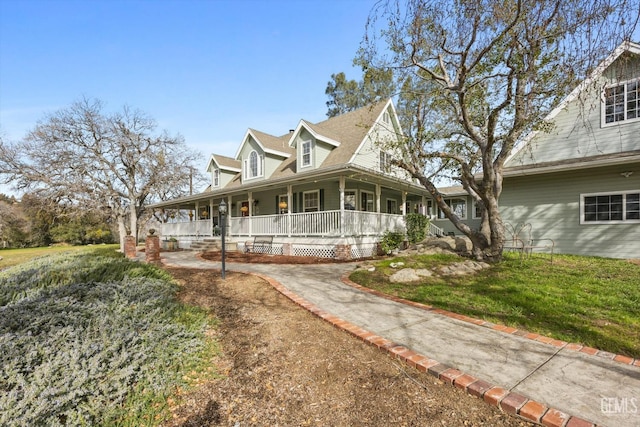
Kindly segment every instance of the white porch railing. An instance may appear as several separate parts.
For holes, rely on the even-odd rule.
[[[248,217],[230,217],[230,223],[229,236],[238,236],[269,235],[280,236],[325,236],[329,237],[346,236],[380,235],[389,230],[405,231],[404,217],[400,215],[344,210],[328,211],[274,215],[264,215]],[[201,220],[184,223],[168,223],[162,224],[161,235],[166,236],[212,236],[211,220]]]
[[[229,236],[238,236],[270,235],[277,236],[324,236],[328,237],[349,236],[364,236],[381,235],[386,231],[406,231],[405,222],[403,215],[348,210],[342,211],[335,210],[331,211],[286,214],[264,215],[248,217],[234,217],[230,218]],[[212,236],[212,222],[208,220],[199,220],[183,223],[162,223],[161,236],[190,236],[203,237]],[[429,222],[429,234],[443,236],[443,230]]]
[[[187,236],[204,237],[212,235],[212,222],[209,220],[194,220],[196,221],[172,223],[166,223],[162,224],[161,233],[162,237],[177,236]]]
[[[428,225],[428,234],[432,236],[436,236],[440,237],[444,235],[444,230],[441,228],[435,225],[430,221]]]

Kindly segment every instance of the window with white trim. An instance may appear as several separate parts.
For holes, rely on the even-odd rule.
[[[473,201],[473,219],[480,219],[481,217],[481,202],[474,200]]]
[[[385,172],[390,172],[391,170],[391,155],[381,150],[380,152],[379,161],[379,165],[380,171]]]
[[[344,193],[344,209],[347,210],[356,210],[357,208],[357,200],[356,191],[354,190],[345,190]]]
[[[375,211],[374,194],[373,192],[365,191],[361,191],[361,202],[360,207],[361,211],[373,212]]]
[[[640,190],[636,190],[628,192],[585,194],[581,195],[580,206],[580,224],[625,223],[640,223]]]
[[[396,199],[386,199],[387,209],[387,213],[390,214],[397,214],[398,212],[398,203]]]
[[[455,215],[456,215],[461,219],[466,219],[466,200],[463,198],[451,198],[443,200],[448,205]],[[441,209],[438,209],[438,219],[447,219],[444,213]]]
[[[304,192],[303,195],[303,208],[304,212],[316,212],[320,210],[320,200],[319,189],[314,191]]]
[[[244,170],[245,178],[249,179],[252,178],[259,177],[263,175],[263,165],[264,157],[260,155],[254,150],[249,155],[244,162]]]
[[[619,122],[640,119],[640,80],[634,80],[605,88],[602,117],[602,125],[610,125]]]
[[[220,183],[219,180],[220,174],[220,170],[216,168],[213,172],[213,186],[215,187],[219,187]]]
[[[301,146],[302,152],[301,156],[302,166],[304,167],[311,166],[312,162],[312,141],[303,141]]]

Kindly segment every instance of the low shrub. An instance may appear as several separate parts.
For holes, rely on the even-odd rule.
[[[404,235],[402,232],[392,231],[387,230],[384,234],[380,242],[380,246],[383,252],[388,254],[392,251],[399,248],[404,240]]]
[[[175,299],[176,286],[165,272],[150,265],[133,262],[119,256],[80,253],[58,255],[39,259],[0,272],[0,425],[105,425],[146,410],[142,401],[128,399],[132,390],[160,394],[182,382],[182,368],[194,363],[205,346],[204,331],[207,325],[206,315],[197,316],[189,315],[191,324],[180,322],[185,310]]]

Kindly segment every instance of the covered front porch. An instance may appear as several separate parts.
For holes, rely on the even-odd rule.
[[[346,210],[330,210],[332,211],[309,212],[251,216],[227,217],[227,234],[230,238],[239,237],[249,237],[259,235],[266,235],[286,237],[335,237],[358,236],[378,236],[387,230],[398,231],[405,231],[404,215],[398,214],[392,214]],[[221,231],[219,217],[193,220],[188,222],[173,222],[163,223],[161,227],[161,236],[166,237],[173,237],[177,238],[188,237],[197,238],[212,237],[220,235]]]
[[[258,236],[273,236],[274,248],[281,244],[291,244],[299,245],[304,241],[309,246],[345,244],[372,248],[387,231],[406,232],[405,218],[408,213],[427,213],[428,205],[427,196],[424,190],[414,185],[387,177],[373,176],[368,173],[352,173],[346,177],[344,170],[337,170],[320,177],[316,175],[311,179],[289,180],[281,182],[261,182],[236,186],[228,185],[224,189],[212,190],[170,202],[159,203],[151,208],[163,210],[165,221],[159,226],[162,240],[174,239],[180,241],[180,248],[190,248],[192,242],[219,239],[224,217],[227,240],[242,248],[244,243]],[[219,208],[223,200],[227,208],[227,214],[222,218]],[[434,235],[441,235],[443,231],[431,225],[429,232]]]

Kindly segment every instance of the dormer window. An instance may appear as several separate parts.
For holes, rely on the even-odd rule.
[[[213,170],[213,187],[219,187],[220,183],[220,170],[216,168],[216,169]]]
[[[244,170],[245,178],[248,179],[259,177],[263,175],[263,156],[258,155],[257,151],[251,151],[251,152],[244,162]]]
[[[603,111],[603,125],[608,125],[616,123],[640,118],[640,80],[634,80],[605,88]]]
[[[310,166],[311,166],[312,162],[312,142],[310,141],[303,141],[301,147],[302,151],[301,155],[301,159],[302,165],[303,167]]]

